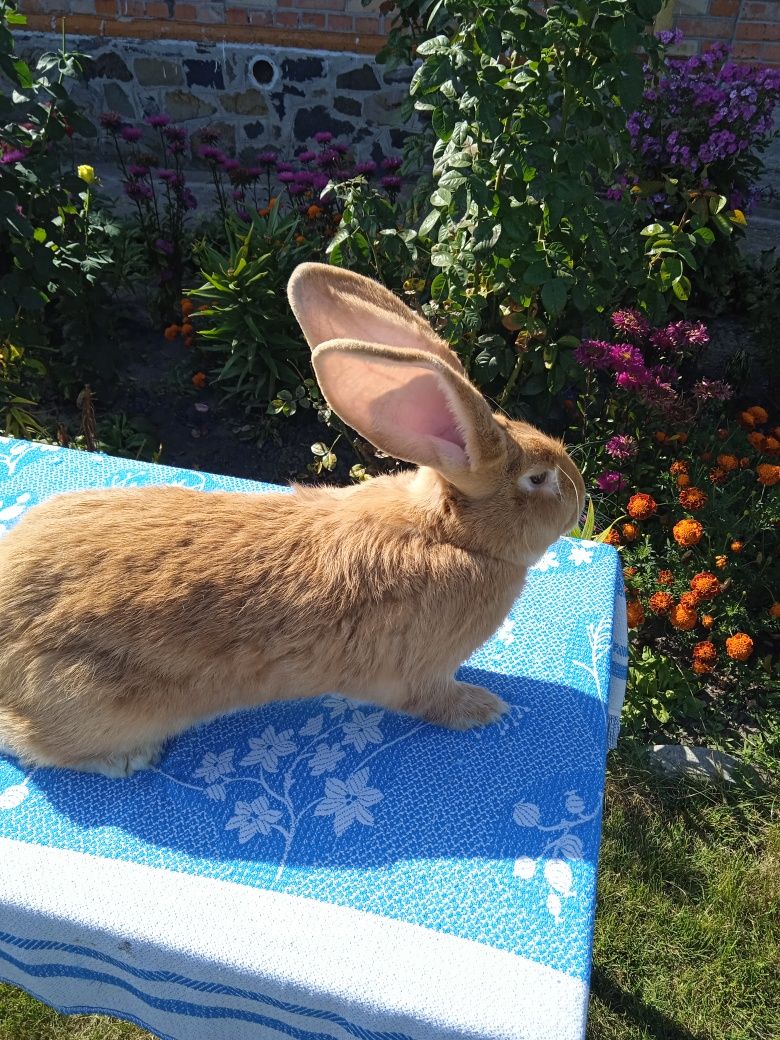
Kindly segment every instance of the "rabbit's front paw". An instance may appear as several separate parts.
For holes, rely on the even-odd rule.
[[[425,713],[427,718],[432,722],[448,728],[464,730],[489,724],[495,721],[509,709],[507,703],[483,687],[454,681],[429,706]]]

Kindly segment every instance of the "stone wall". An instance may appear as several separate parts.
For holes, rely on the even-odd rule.
[[[290,157],[318,131],[327,130],[353,147],[360,158],[378,158],[403,146],[404,129],[400,125],[400,105],[408,93],[409,70],[387,72],[366,55],[236,44],[183,41],[163,41],[70,37],[68,47],[91,56],[86,83],[73,85],[72,94],[95,122],[102,111],[115,111],[129,121],[140,121],[144,116],[165,112],[190,131],[195,161],[199,144],[198,130],[207,126],[219,128],[222,146],[247,163],[258,150],[271,148]],[[60,45],[59,37],[37,33],[17,33],[19,49],[27,58]],[[112,141],[104,132],[97,144],[97,154],[105,154]]]

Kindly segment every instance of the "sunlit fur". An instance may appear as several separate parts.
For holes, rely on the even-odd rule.
[[[296,487],[293,494],[252,495],[200,492],[174,487],[88,491],[58,496],[32,510],[0,542],[0,742],[27,762],[128,773],[151,762],[165,739],[204,718],[274,699],[305,697],[333,690],[462,729],[492,721],[505,705],[489,691],[453,680],[457,666],[499,626],[522,587],[528,566],[577,521],[584,497],[582,479],[560,444],[526,425],[495,416],[505,444],[481,476],[483,494],[468,498],[430,468],[411,470],[344,489]],[[517,478],[538,465],[558,468],[559,488],[522,492]]]

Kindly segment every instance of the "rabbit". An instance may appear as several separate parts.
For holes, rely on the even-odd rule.
[[[208,493],[171,486],[78,491],[61,494],[35,507],[0,540],[0,744],[25,763],[125,776],[156,764],[168,738],[206,719],[273,700],[305,698],[333,691],[457,729],[486,725],[506,710],[505,702],[486,689],[454,679],[458,666],[499,627],[521,590],[529,567],[579,519],[584,502],[584,481],[560,442],[525,424],[495,413],[466,377],[459,359],[427,323],[384,287],[360,275],[313,262],[296,267],[288,285],[289,302],[310,346],[315,373],[328,405],[363,438],[389,455],[417,466],[346,488],[294,486],[293,493]]]

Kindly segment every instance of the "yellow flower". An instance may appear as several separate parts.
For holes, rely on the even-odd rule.
[[[94,168],[90,165],[79,165],[77,171],[79,178],[89,185],[93,184],[97,179]]]

